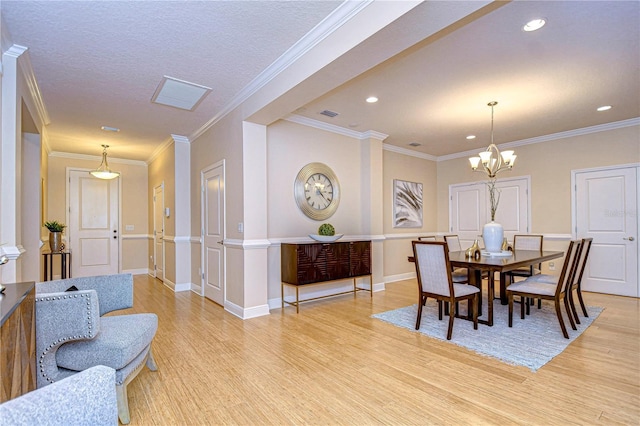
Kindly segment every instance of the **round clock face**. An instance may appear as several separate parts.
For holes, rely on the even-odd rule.
[[[325,220],[334,214],[338,205],[340,192],[338,180],[332,170],[327,166],[321,163],[310,163],[303,167],[297,175],[294,186],[295,199],[299,207],[303,213],[312,219],[317,220]]]

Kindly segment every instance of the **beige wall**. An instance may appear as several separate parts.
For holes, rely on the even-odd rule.
[[[242,240],[243,236],[237,229],[235,223],[244,222],[243,187],[243,168],[242,149],[243,143],[242,122],[238,112],[234,111],[226,116],[206,132],[191,143],[191,235],[199,239],[201,231],[201,171],[221,161],[225,160],[225,194],[226,220],[225,239],[231,239]],[[226,253],[226,299],[235,305],[244,306],[244,293],[243,254],[241,249],[227,248]],[[197,269],[201,267],[200,244],[194,242],[192,250],[192,274],[195,270],[192,282],[199,283],[197,276]]]
[[[623,128],[516,147],[517,161],[513,170],[503,172],[497,177],[531,176],[531,196],[532,202],[531,213],[532,233],[553,234],[571,234],[571,171],[581,169],[640,162],[640,126]],[[448,207],[449,185],[486,179],[486,175],[471,171],[467,158],[438,162],[438,230],[445,231],[448,227]]]
[[[392,279],[401,278],[406,274],[415,272],[413,265],[407,262],[407,258],[412,252],[410,241],[420,235],[436,234],[437,230],[437,162],[405,155],[390,151],[384,151],[384,168],[383,172],[384,180],[383,204],[382,208],[384,212],[384,233],[386,238],[384,242],[384,276]],[[394,179],[423,183],[423,226],[419,228],[393,228],[393,183]]]
[[[148,270],[148,208],[146,200],[147,196],[147,166],[120,162],[110,158],[110,164],[113,169],[121,172],[120,199],[121,220],[120,225],[121,245],[122,250],[120,270],[125,271]],[[48,181],[47,208],[48,214],[44,220],[56,220],[66,223],[67,219],[65,210],[67,185],[66,176],[68,167],[90,170],[96,168],[99,164],[100,159],[88,160],[55,156],[48,156]],[[129,231],[125,230],[125,225],[133,225],[135,230]]]
[[[163,151],[158,154],[148,166],[148,185],[146,197],[148,205],[148,233],[151,237],[148,243],[148,268],[153,274],[154,268],[154,243],[153,239],[154,227],[154,206],[153,197],[155,188],[160,185],[164,184],[164,207],[169,208],[171,213],[175,213],[175,155],[174,144],[172,141]],[[171,240],[176,234],[175,214],[170,214],[170,218],[164,217],[164,235],[169,239],[165,241],[164,272],[164,277],[172,283],[176,283],[175,264],[175,243]]]

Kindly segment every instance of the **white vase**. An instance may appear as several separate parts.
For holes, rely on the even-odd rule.
[[[493,221],[492,222],[485,224],[483,230],[483,237],[485,248],[488,252],[497,253],[501,252],[501,248],[502,246],[504,233],[502,225]]]

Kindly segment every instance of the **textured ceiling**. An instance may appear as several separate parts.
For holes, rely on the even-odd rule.
[[[384,142],[409,149],[412,142],[423,144],[414,150],[437,157],[486,146],[489,140],[490,118],[489,100],[499,101],[495,111],[496,143],[515,141],[601,124],[640,117],[640,1],[516,1],[503,3],[422,41],[418,40],[413,47],[292,112],[299,115],[360,132],[373,130],[390,136]],[[4,0],[0,4],[3,20],[12,42],[29,48],[30,57],[51,121],[47,128],[52,151],[99,155],[101,142],[111,144],[109,156],[145,160],[172,135],[191,136],[220,112],[267,67],[341,4],[333,1],[78,1],[46,2]],[[155,104],[149,101],[164,74],[214,89],[193,113]],[[427,1],[391,25],[408,34],[417,34],[433,20]],[[523,33],[520,28],[529,18],[547,17],[548,25],[534,33]],[[380,55],[383,59],[388,40],[378,36]],[[341,114],[331,119],[318,113],[326,108]],[[105,133],[99,129],[103,125],[121,128],[119,133]],[[614,105],[610,112],[596,113],[595,107],[605,104]],[[367,105],[363,99],[375,94],[381,101]],[[467,134],[477,134],[475,142],[464,139]],[[447,2],[452,9],[461,2]],[[348,65],[348,56],[340,62]]]

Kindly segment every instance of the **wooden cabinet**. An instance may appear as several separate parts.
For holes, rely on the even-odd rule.
[[[356,292],[360,290],[372,291],[371,266],[371,241],[355,241],[353,242],[316,243],[292,244],[281,244],[281,253],[282,308],[285,303],[295,306],[298,312],[300,300],[297,286],[321,283],[331,281],[353,279],[353,290],[346,292],[331,295]],[[284,285],[296,286],[296,299],[292,302],[285,300],[284,291]],[[355,278],[369,275],[370,283],[370,289],[357,287]],[[313,300],[318,298],[312,298],[301,301]]]
[[[0,337],[0,403],[22,395],[36,388],[35,341],[35,285],[32,281],[27,283],[6,284],[6,288],[0,300],[0,314],[1,318]]]

